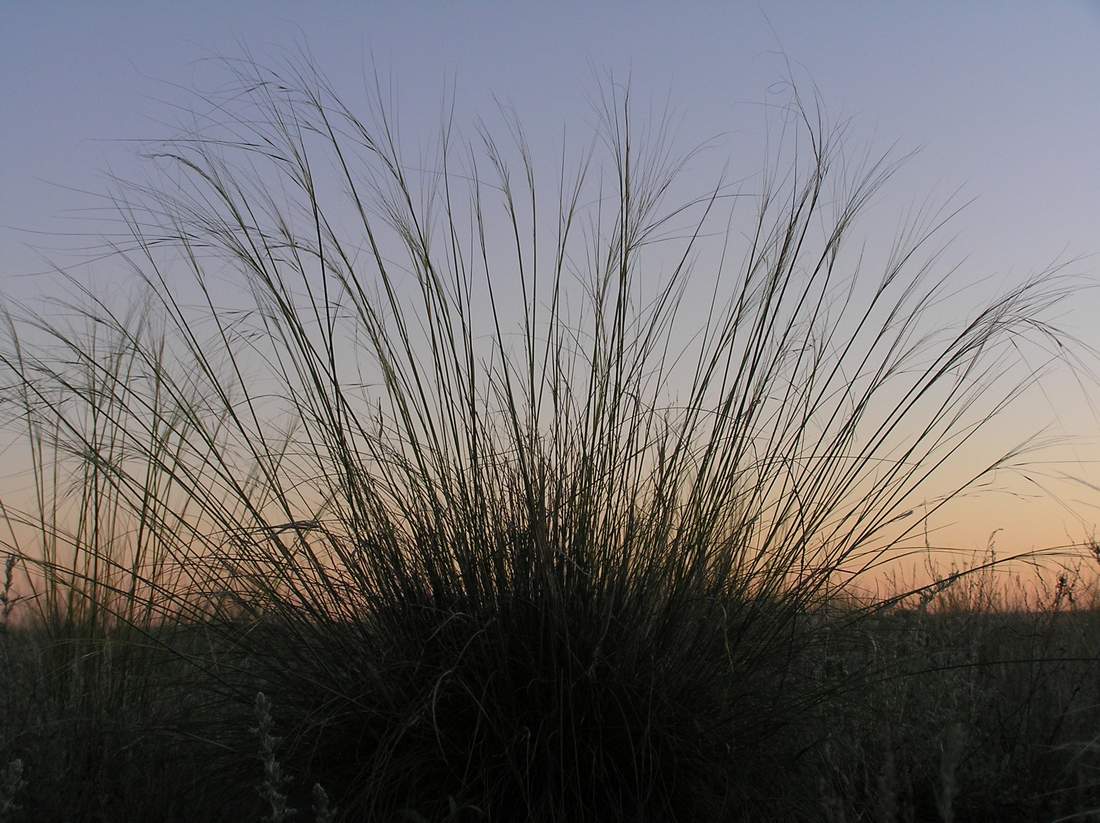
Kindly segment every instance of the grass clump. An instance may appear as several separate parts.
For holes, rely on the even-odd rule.
[[[937,475],[1032,378],[1012,371],[1019,345],[1058,339],[1045,317],[1069,292],[1051,273],[1029,280],[949,327],[937,322],[950,280],[932,278],[934,236],[946,214],[920,214],[885,255],[875,278],[850,240],[858,219],[897,167],[887,156],[852,167],[819,111],[792,98],[776,158],[748,193],[716,178],[702,194],[674,201],[680,173],[702,153],[676,154],[665,123],[637,126],[629,93],[610,85],[600,99],[597,138],[575,157],[563,152],[549,202],[542,200],[542,171],[516,118],[504,111],[507,145],[483,126],[465,143],[448,115],[437,147],[417,164],[408,162],[379,85],[360,115],[307,66],[270,70],[233,62],[234,92],[201,101],[188,135],[151,148],[154,182],[122,187],[117,204],[127,232],[111,248],[145,291],[142,313],[127,314],[87,289],[70,325],[12,311],[3,355],[33,463],[32,503],[4,509],[32,600],[49,631],[102,644],[124,631],[173,660],[134,669],[202,697],[158,726],[188,743],[189,767],[214,798],[255,783],[254,708],[266,779],[251,811],[281,821],[312,802],[318,820],[819,820],[839,712],[882,660],[860,658],[854,626],[872,607],[834,608],[849,584],[901,549],[942,506],[1019,454],[1011,449],[920,507]],[[942,816],[955,806],[962,736],[950,733],[934,803]],[[165,709],[164,686],[137,688],[111,668],[102,677],[149,711]],[[691,289],[697,260],[711,270],[702,290]],[[271,705],[285,734],[276,757]],[[849,664],[828,669],[834,643]]]

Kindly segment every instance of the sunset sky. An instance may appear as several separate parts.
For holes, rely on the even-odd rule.
[[[852,117],[848,141],[858,148],[921,150],[906,164],[860,232],[890,236],[907,206],[933,200],[973,201],[948,231],[950,263],[963,262],[959,278],[984,279],[974,298],[1061,261],[1100,287],[1100,2],[745,3],[437,2],[376,3],[188,2],[2,3],[0,15],[0,294],[32,300],[44,290],[44,255],[66,262],[88,226],[86,207],[102,206],[85,193],[106,190],[106,170],[125,178],[142,175],[132,139],[164,136],[188,99],[179,88],[202,87],[219,77],[206,58],[239,55],[243,43],[262,61],[305,44],[336,87],[354,96],[372,62],[394,82],[408,139],[426,141],[437,126],[440,100],[453,85],[460,109],[470,115],[491,113],[494,96],[513,105],[527,127],[535,155],[557,157],[563,128],[582,135],[592,127],[591,99],[601,76],[629,77],[638,100],[675,103],[682,146],[722,134],[718,143],[736,173],[750,174],[764,162],[764,111],[790,70],[801,83],[814,83],[833,122]],[[979,546],[998,527],[1005,551],[1082,539],[1100,519],[1100,470],[1097,425],[1076,379],[1064,373],[1053,376],[997,427],[1009,441],[1043,429],[1068,439],[1035,474],[1070,473],[1096,486],[1050,481],[1073,513],[1042,499],[1023,506],[1011,495],[980,496],[950,528],[955,543]],[[1068,303],[1061,323],[1088,344],[1100,348],[1100,292],[1093,290]],[[1099,408],[1100,386],[1079,375]]]

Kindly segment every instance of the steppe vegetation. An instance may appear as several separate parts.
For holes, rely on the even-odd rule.
[[[789,93],[760,175],[683,194],[684,172],[713,159],[706,145],[680,152],[667,118],[638,117],[627,89],[604,85],[593,140],[545,165],[508,108],[466,137],[449,109],[437,142],[410,160],[382,83],[362,108],[346,106],[318,72],[298,64],[272,69],[230,60],[231,88],[195,100],[186,133],[149,146],[146,181],[119,181],[113,204],[121,226],[103,250],[136,287],[109,295],[65,271],[66,301],[7,308],[0,361],[3,423],[32,481],[1,502],[6,556],[0,661],[0,820],[828,821],[1085,819],[1100,803],[1100,683],[1088,547],[1058,557],[1060,572],[1012,587],[997,556],[931,582],[867,595],[889,562],[919,546],[930,520],[1017,459],[1029,443],[1004,443],[993,463],[967,463],[990,422],[1041,377],[1021,352],[1069,369],[1073,344],[1050,321],[1076,285],[1056,269],[950,317],[966,275],[944,264],[940,235],[950,210],[915,212],[890,245],[860,235],[861,219],[898,168],[893,157],[851,153],[816,104]]]

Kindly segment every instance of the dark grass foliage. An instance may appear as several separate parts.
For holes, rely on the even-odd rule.
[[[32,468],[27,500],[3,503],[23,616],[4,637],[8,701],[0,754],[26,764],[18,795],[27,819],[103,820],[328,819],[364,820],[629,821],[889,819],[907,809],[944,816],[984,800],[959,786],[990,785],[954,729],[980,689],[1014,689],[1021,662],[991,687],[997,654],[984,646],[942,691],[955,708],[920,703],[936,659],[914,655],[871,619],[891,604],[855,600],[853,586],[912,545],[930,517],[1021,453],[1013,443],[994,461],[958,473],[973,439],[1037,377],[1019,352],[1060,350],[1050,313],[1072,290],[1049,271],[949,321],[954,272],[939,276],[936,237],[949,212],[921,210],[892,244],[863,247],[857,221],[898,166],[889,155],[852,157],[819,108],[790,93],[764,173],[741,184],[716,176],[700,194],[684,193],[683,173],[708,159],[707,146],[678,155],[668,119],[638,123],[628,90],[604,86],[592,143],[544,167],[511,111],[500,111],[501,141],[481,122],[465,140],[449,107],[437,142],[410,160],[382,82],[359,113],[306,64],[271,69],[230,60],[231,89],[195,99],[186,132],[148,148],[148,181],[121,181],[113,202],[121,227],[104,249],[142,291],[135,311],[68,276],[79,297],[48,311],[10,306],[1,364],[10,417]],[[1000,720],[1005,765],[1038,770],[1019,748],[1036,733]],[[1037,722],[1058,746],[1092,722],[1065,725],[1077,697]],[[957,635],[918,621],[906,638]],[[1070,786],[1054,758],[1042,781]],[[936,746],[913,761],[905,739]],[[1055,686],[1043,680],[1028,699],[1049,699]]]

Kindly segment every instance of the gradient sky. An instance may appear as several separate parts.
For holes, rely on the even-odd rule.
[[[886,205],[896,208],[956,191],[976,200],[955,223],[954,253],[976,277],[995,273],[1009,279],[1043,269],[1053,261],[1100,253],[1100,2],[1063,2],[491,3],[485,2],[313,3],[254,2],[5,2],[0,11],[0,291],[31,298],[43,289],[41,254],[33,249],[72,245],[56,233],[81,230],[83,198],[66,189],[103,190],[106,167],[125,177],[139,173],[132,146],[117,139],[162,136],[170,104],[183,99],[173,84],[190,85],[210,76],[203,57],[238,54],[243,42],[261,58],[304,41],[337,87],[356,89],[369,58],[397,81],[408,131],[433,126],[449,78],[467,112],[491,105],[490,93],[513,103],[539,146],[555,154],[562,124],[589,123],[594,70],[631,76],[634,89],[659,101],[669,93],[684,117],[681,132],[689,142],[728,130],[725,146],[747,170],[760,164],[761,103],[786,75],[781,49],[802,77],[814,80],[833,119],[853,117],[853,141],[922,149],[892,184]],[[1064,492],[1081,521],[1049,505],[1040,516],[1003,502],[957,525],[960,542],[981,543],[998,526],[1019,546],[1082,538],[1082,528],[1100,520],[1100,492],[1066,485]],[[1080,459],[1070,470],[1085,477],[1097,456],[1095,426],[1071,380],[1054,379],[1020,416],[1005,421],[1009,433],[1052,423],[1055,432],[1084,438],[1060,454]],[[1100,348],[1100,294],[1093,292],[1076,299],[1064,324]],[[1074,265],[1100,285],[1100,255]],[[896,211],[882,215],[882,231],[897,225]]]

